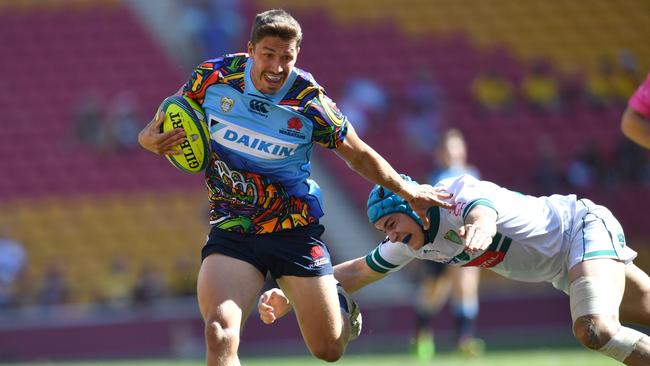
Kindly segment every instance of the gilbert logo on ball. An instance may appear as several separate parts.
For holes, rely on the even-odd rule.
[[[205,115],[201,107],[191,99],[184,96],[175,95],[167,98],[162,102],[161,111],[166,114],[161,127],[161,132],[166,132],[178,128],[183,128],[185,132],[186,136],[182,143],[174,148],[183,152],[182,154],[165,156],[170,163],[177,168],[182,171],[190,173],[197,173],[205,170],[210,158],[210,144],[208,128],[205,119]]]

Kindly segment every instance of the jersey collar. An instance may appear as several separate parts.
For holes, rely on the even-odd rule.
[[[433,242],[439,230],[440,222],[440,208],[436,206],[432,206],[427,211],[427,215],[429,219],[429,229],[425,231],[425,245]]]
[[[279,91],[273,94],[267,94],[263,93],[256,89],[252,81],[250,74],[253,62],[253,60],[250,56],[247,61],[244,73],[245,75],[245,86],[244,93],[247,95],[252,95],[263,98],[276,103],[280,102],[293,84],[297,76],[296,68],[294,67],[283,85]]]

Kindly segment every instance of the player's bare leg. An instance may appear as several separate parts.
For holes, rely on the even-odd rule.
[[[452,271],[456,268],[448,266],[439,274],[435,276],[427,276],[421,283],[416,294],[416,301],[415,305],[416,317],[416,329],[414,337],[414,351],[416,356],[422,361],[430,361],[435,355],[435,347],[434,332],[431,325],[431,318],[438,314],[447,301],[450,295]]]
[[[632,366],[650,364],[650,338],[646,335],[621,325],[617,313],[625,288],[625,264],[609,259],[596,259],[580,263],[570,269],[569,276],[571,284],[570,294],[574,321],[573,330],[577,339],[585,346]]]
[[[623,322],[630,322],[646,326],[650,326],[650,276],[633,264],[626,265],[625,276],[626,276],[625,291],[620,309],[620,317]]]
[[[452,267],[450,272],[451,284],[451,300],[456,312],[461,312],[454,314],[456,321],[460,323],[458,326],[457,345],[458,350],[465,355],[471,357],[475,357],[481,355],[485,349],[485,344],[481,339],[474,337],[474,324],[478,308],[478,292],[480,277],[480,267]]]
[[[251,309],[264,282],[264,277],[255,267],[250,264],[240,260],[218,254],[212,254],[203,261],[198,277],[198,297],[199,307],[205,324],[206,362],[207,366],[239,366],[240,364],[237,352],[239,345],[241,328]],[[227,279],[224,273],[228,273]]]
[[[332,275],[318,277],[306,277],[284,276],[278,279],[278,283],[292,304],[302,334],[307,347],[314,356],[320,359],[331,362],[338,360],[344,354],[350,335],[349,321],[340,308],[338,295],[336,287],[336,281]]]

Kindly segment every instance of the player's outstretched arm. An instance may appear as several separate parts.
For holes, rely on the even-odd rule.
[[[624,135],[636,143],[650,150],[650,121],[633,109],[628,106],[624,112],[621,121],[621,129]]]
[[[372,270],[365,262],[365,257],[361,257],[356,259],[339,264],[334,267],[334,276],[347,292],[351,293],[361,288],[386,276],[386,274],[379,273]],[[271,324],[288,313],[293,308],[289,300],[282,290],[277,288],[273,288],[263,293],[258,300],[258,311],[260,315],[260,319],[266,324]]]
[[[358,137],[352,126],[350,124],[345,140],[336,150],[337,154],[347,163],[350,168],[369,181],[387,188],[406,200],[422,220],[426,230],[429,224],[426,212],[431,206],[438,206],[444,208],[451,208],[452,204],[445,200],[452,196],[447,192],[436,189],[429,185],[414,185],[409,183],[402,178],[383,157]]]
[[[152,120],[142,129],[138,135],[138,141],[141,146],[147,150],[159,155],[173,155],[182,154],[182,150],[172,149],[184,141],[185,137],[185,131],[181,128],[177,128],[164,133],[160,132],[160,127],[164,120],[165,115],[159,109],[153,120]]]
[[[380,273],[373,270],[367,264],[364,256],[338,264],[334,268],[334,275],[336,279],[348,293],[352,293],[364,287],[385,277],[388,273]]]
[[[482,205],[478,205],[472,208],[465,218],[464,225],[459,228],[458,234],[462,239],[467,251],[472,252],[477,252],[488,248],[491,243],[493,238],[497,231],[496,225],[497,215],[496,211],[493,209]]]

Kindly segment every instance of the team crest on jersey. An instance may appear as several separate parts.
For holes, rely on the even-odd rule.
[[[462,245],[462,240],[458,234],[454,231],[453,230],[449,230],[444,236],[444,240],[445,239],[457,244]]]
[[[234,105],[234,100],[230,98],[226,97],[222,97],[221,99],[220,106],[221,108],[224,113],[228,113],[232,108]]]
[[[284,135],[299,138],[304,140],[306,139],[306,135],[300,132],[304,126],[301,120],[297,117],[291,117],[287,122],[287,128],[281,128],[278,132]]]

